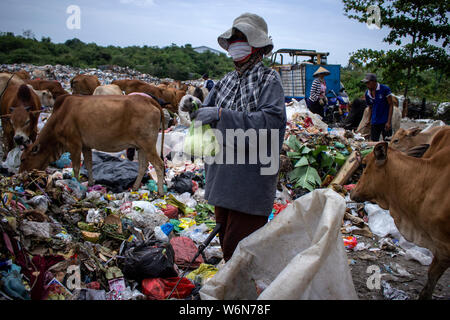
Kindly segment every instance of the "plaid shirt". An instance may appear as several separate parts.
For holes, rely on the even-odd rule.
[[[216,106],[232,110],[252,112],[257,111],[258,101],[260,94],[271,81],[276,78],[276,71],[273,70],[264,66],[262,62],[259,62],[252,68],[246,71],[240,76],[236,70],[229,73],[216,84],[212,92],[212,101],[215,101]]]

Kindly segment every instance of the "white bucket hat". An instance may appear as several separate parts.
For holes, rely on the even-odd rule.
[[[247,38],[249,45],[256,48],[264,48],[264,54],[266,55],[272,51],[273,47],[273,43],[271,39],[268,35],[268,28],[266,23],[264,19],[256,14],[248,13],[244,13],[235,19],[231,28],[218,37],[218,43],[223,49],[228,50],[229,45],[228,41],[232,36],[233,32],[233,28],[235,28],[242,32]]]

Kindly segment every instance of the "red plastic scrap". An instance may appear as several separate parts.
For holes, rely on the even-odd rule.
[[[167,278],[154,278],[144,279],[142,282],[142,292],[146,295],[148,299],[153,300],[164,300],[168,297],[180,278],[178,277],[171,277]],[[191,293],[195,286],[188,278],[183,277],[175,290],[170,298],[183,299],[188,297]]]
[[[274,216],[275,216],[285,209],[288,205],[290,203],[283,204],[279,203],[275,203],[274,205],[275,213],[274,211]]]
[[[162,210],[164,214],[165,215],[170,219],[178,219],[178,208],[172,205],[168,204],[165,206],[167,207],[162,209]]]
[[[175,264],[181,267],[188,267],[191,261],[197,253],[198,249],[193,240],[187,237],[173,237],[170,241],[175,253]],[[191,268],[197,269],[200,265],[200,264],[204,262],[203,258],[200,254],[192,264]]]

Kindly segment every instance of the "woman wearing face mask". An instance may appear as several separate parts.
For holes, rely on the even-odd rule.
[[[279,162],[279,153],[283,143],[286,124],[286,115],[283,90],[279,74],[273,70],[264,66],[262,62],[263,56],[271,52],[274,46],[268,35],[267,25],[264,19],[255,14],[245,13],[234,20],[232,28],[218,37],[219,44],[227,51],[234,61],[235,69],[217,82],[200,109],[191,115],[195,122],[210,125],[221,132],[224,139],[222,151],[219,155],[223,161],[223,165],[216,162],[205,166],[206,174],[205,199],[215,207],[216,222],[221,223],[219,237],[225,261],[230,259],[239,241],[264,225],[272,211],[276,190]],[[237,139],[226,140],[227,129],[257,132],[257,138],[252,141],[249,137],[245,138],[245,164],[238,164],[236,160]],[[267,144],[267,156],[276,157],[275,171],[264,175],[260,169],[270,167],[267,163],[262,164],[258,154],[256,163],[249,160],[249,156],[258,152],[261,143]],[[229,164],[224,155],[232,150],[235,154],[234,162]],[[270,135],[263,143],[260,139],[260,129],[266,129]]]

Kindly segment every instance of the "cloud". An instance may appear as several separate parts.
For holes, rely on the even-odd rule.
[[[154,0],[120,0],[120,3],[125,4],[132,4],[141,7],[146,7],[153,6],[154,4]]]

